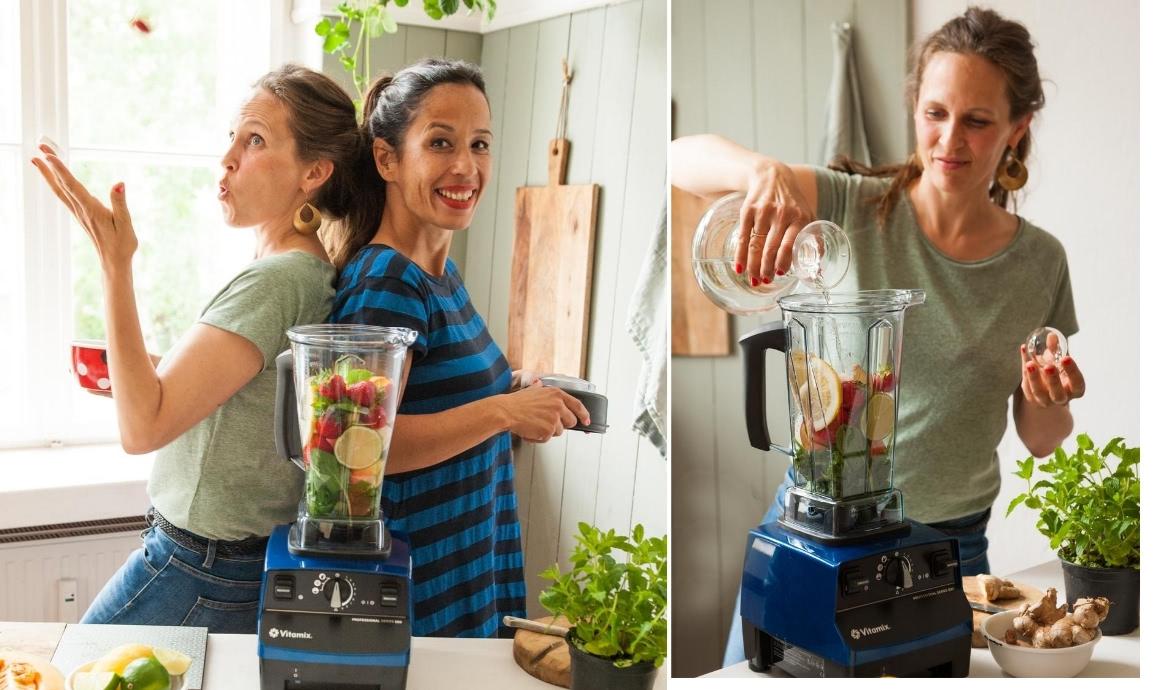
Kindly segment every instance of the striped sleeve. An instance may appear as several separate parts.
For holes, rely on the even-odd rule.
[[[409,328],[416,331],[417,337],[412,348],[415,360],[423,359],[428,349],[428,338],[429,314],[425,297],[420,289],[403,278],[390,275],[379,275],[367,274],[354,283],[352,291],[346,295],[332,317],[333,323],[346,324],[362,324]]]

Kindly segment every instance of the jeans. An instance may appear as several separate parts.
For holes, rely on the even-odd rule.
[[[987,556],[988,541],[985,533],[991,510],[990,507],[982,512],[946,521],[928,524],[957,539],[960,553],[959,563],[963,577],[990,572]],[[731,666],[745,660],[740,612],[740,591],[737,596],[723,661],[723,667]],[[792,479],[788,471],[786,477],[778,488],[774,502],[767,511],[760,524],[776,521],[784,511],[785,492],[794,485]]]
[[[193,537],[202,544],[200,549],[178,543],[154,523],[142,533],[142,547],[131,554],[126,562],[109,580],[90,606],[80,623],[188,626],[207,627],[210,633],[256,633],[260,589],[265,557],[264,549],[254,548],[252,554],[235,554],[225,557],[217,553],[217,541]]]

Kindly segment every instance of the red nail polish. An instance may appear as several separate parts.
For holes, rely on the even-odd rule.
[[[1054,366],[1048,365],[1050,366],[1045,367],[1044,371],[1049,375],[1053,375],[1056,373],[1056,369]]]
[[[768,276],[763,276],[761,281],[765,284],[769,284],[772,282],[771,278],[767,277]]]
[[[776,271],[776,275],[779,276],[783,276],[785,273],[785,271],[781,269],[777,269]]]
[[[123,194],[124,190],[124,184],[122,183],[118,183],[115,187],[115,192],[118,194]]]
[[[1069,356],[1065,356],[1062,360],[1062,364],[1065,366],[1071,366],[1073,363],[1073,359]]]
[[[751,286],[755,287],[757,286],[759,281],[756,277],[751,277],[750,282],[751,280]]]
[[[735,272],[739,274],[742,272],[743,268],[742,264],[740,263],[735,263]]]
[[[1034,372],[1036,369],[1035,363],[1030,362],[1026,364],[1026,368],[1028,372]]]

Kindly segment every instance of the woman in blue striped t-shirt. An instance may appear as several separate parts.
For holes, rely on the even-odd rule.
[[[375,163],[381,178],[362,192],[381,209],[381,218],[347,230],[332,249],[341,269],[332,321],[409,327],[419,332],[406,364],[405,386],[393,436],[382,498],[389,529],[408,533],[412,546],[414,635],[499,637],[509,630],[500,625],[503,615],[525,616],[525,585],[511,451],[511,433],[532,442],[545,442],[578,422],[590,423],[588,413],[576,398],[536,383],[513,392],[513,371],[472,305],[459,272],[448,256],[454,232],[467,229],[490,175],[490,111],[479,67],[459,61],[424,60],[372,84],[364,104],[364,124],[372,137]]]

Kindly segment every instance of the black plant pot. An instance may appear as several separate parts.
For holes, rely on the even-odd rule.
[[[574,641],[573,634],[569,632],[567,639],[570,652],[571,672],[571,690],[651,690],[658,670],[652,663],[640,663],[623,668],[615,666],[612,659],[592,655],[579,648]]]
[[[1069,606],[1073,606],[1078,598],[1104,596],[1112,602],[1107,618],[1100,625],[1101,632],[1106,635],[1120,635],[1129,633],[1139,628],[1140,592],[1140,570],[1131,568],[1094,568],[1078,565],[1061,559],[1064,577],[1065,594]]]

